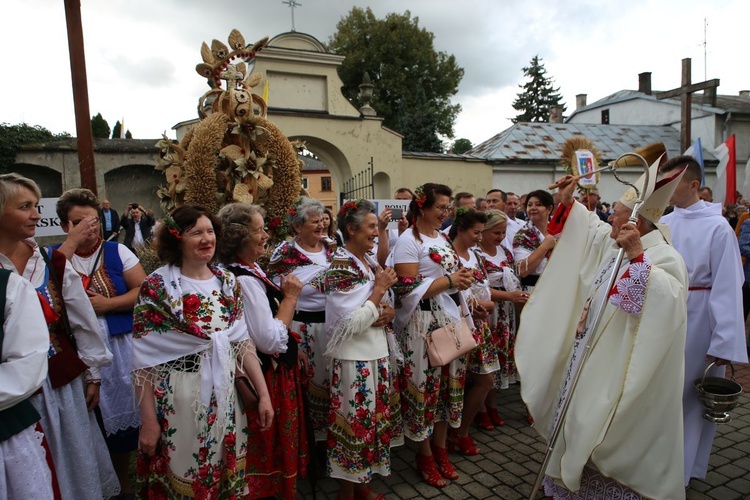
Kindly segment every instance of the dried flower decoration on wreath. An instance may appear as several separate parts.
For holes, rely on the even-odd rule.
[[[174,219],[171,215],[166,215],[164,218],[164,223],[167,230],[172,236],[179,240],[182,240],[181,230],[178,225]]]
[[[357,211],[359,207],[358,205],[360,200],[356,201],[358,202],[351,201],[344,203],[339,211],[339,216],[346,217]]]
[[[427,197],[424,191],[424,187],[423,185],[419,185],[414,191],[415,195],[415,200],[419,208],[423,208],[425,203],[426,203]]]

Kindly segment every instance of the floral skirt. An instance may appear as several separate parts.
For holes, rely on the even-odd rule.
[[[304,375],[304,381],[303,385],[306,390],[308,401],[308,409],[316,441],[324,441],[327,436],[326,431],[329,407],[329,376],[327,372],[324,356],[327,346],[327,339],[324,323],[304,323],[293,321],[290,329],[300,334],[301,340],[300,349],[307,355],[309,367],[308,373]]]
[[[246,473],[250,494],[248,498],[274,497],[286,499],[297,498],[297,477],[306,477],[310,458],[299,367],[295,364],[294,369],[280,363],[275,369],[269,369],[264,375],[275,413],[271,429],[260,433],[257,410],[252,410],[247,413],[248,425],[247,468]]]
[[[385,357],[370,361],[355,361],[334,359],[330,387],[331,403],[328,430],[327,473],[331,477],[359,483],[370,482],[373,472],[385,476],[390,475],[391,457],[391,447],[403,444],[403,436],[396,417],[400,411],[396,392],[391,390],[391,373],[389,359]]]
[[[474,336],[478,346],[468,353],[468,359],[467,368],[469,372],[482,375],[496,373],[500,368],[497,347],[494,341],[491,328],[487,320],[475,320]]]
[[[199,371],[170,370],[154,380],[154,392],[156,411],[162,434],[154,456],[138,453],[136,488],[138,498],[171,499],[196,498],[244,498],[248,491],[245,475],[245,461],[247,437],[246,420],[236,402],[236,393],[230,400],[233,412],[223,433],[217,424],[216,404],[214,398],[206,411],[195,411],[202,406],[200,402],[201,377]]]
[[[497,348],[500,366],[500,370],[495,373],[495,389],[506,389],[512,384],[516,383],[518,379],[514,356],[515,343],[516,339],[516,314],[515,305],[510,302],[503,302],[498,304],[497,312],[498,316],[493,333],[493,337]]]
[[[466,357],[461,357],[442,367],[430,367],[424,337],[426,331],[420,331],[419,325],[429,325],[425,330],[433,330],[438,327],[430,311],[417,310],[404,330],[400,334],[400,343],[404,358],[403,368],[400,377],[400,386],[405,436],[412,440],[421,441],[431,436],[435,422],[447,421],[450,426],[456,428],[460,426],[463,407],[465,377],[466,373]]]

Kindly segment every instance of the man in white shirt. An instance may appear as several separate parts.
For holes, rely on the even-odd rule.
[[[520,201],[519,196],[514,193],[507,192],[504,211],[507,216],[507,223],[506,236],[502,243],[508,249],[512,250],[513,239],[517,231],[524,225],[524,221],[516,218],[517,213],[520,205]]]
[[[710,362],[717,362],[708,375],[723,377],[727,362],[747,363],[741,291],[744,278],[737,238],[721,212],[721,205],[708,203],[700,199],[698,192],[701,180],[700,166],[692,156],[680,156],[668,161],[659,170],[665,175],[669,175],[678,169],[688,168],[669,202],[676,208],[660,220],[670,227],[674,248],[683,256],[689,275],[687,337],[685,351],[685,373],[683,397],[684,430],[685,482],[686,487],[691,477],[705,478],[716,426],[702,417],[704,412],[694,388],[694,381],[702,376]]]

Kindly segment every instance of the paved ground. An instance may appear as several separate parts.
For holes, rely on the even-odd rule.
[[[474,428],[472,434],[483,452],[471,458],[452,454],[452,460],[462,476],[443,489],[436,489],[425,484],[416,470],[415,445],[407,441],[407,445],[395,451],[391,477],[374,479],[373,487],[376,491],[386,493],[389,498],[414,499],[441,499],[495,498],[505,500],[525,499],[529,495],[544,455],[545,445],[534,430],[525,422],[525,411],[517,385],[500,394],[501,414],[507,423],[505,427],[489,432]],[[687,500],[718,499],[716,500],[750,499],[750,366],[740,365],[737,370],[737,377],[745,391],[737,408],[732,413],[735,420],[718,428],[707,478],[702,481],[693,480],[687,494]],[[335,498],[338,487],[335,481],[326,479],[318,482],[318,499]],[[299,486],[304,499],[313,498],[309,484],[305,481]]]

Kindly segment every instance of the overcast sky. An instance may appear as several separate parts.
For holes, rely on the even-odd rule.
[[[641,0],[617,1],[595,0],[438,0],[301,0],[295,14],[296,31],[308,33],[325,43],[334,32],[337,22],[355,6],[370,6],[377,17],[409,9],[423,27],[434,33],[436,49],[454,54],[465,73],[455,100],[463,109],[455,125],[456,138],[467,137],[476,145],[509,127],[515,113],[511,105],[524,79],[522,69],[538,53],[567,104],[566,116],[575,108],[575,94],[586,93],[589,103],[622,89],[637,89],[638,73],[651,71],[654,90],[665,90],[680,86],[681,58],[693,58],[693,82],[720,77],[719,94],[736,95],[739,90],[750,89],[747,32],[750,4],[747,0]],[[202,41],[225,40],[232,28],[238,28],[249,42],[291,30],[290,8],[277,0],[81,0],[91,114],[102,113],[112,126],[122,117],[135,138],[156,138],[165,130],[173,137],[172,125],[195,117],[197,99],[207,88],[205,82],[194,70]],[[63,0],[3,0],[4,25],[0,33],[4,78],[0,82],[3,98],[0,121],[13,124],[23,122],[75,135],[75,127]],[[707,21],[707,75],[704,75],[704,17]]]

